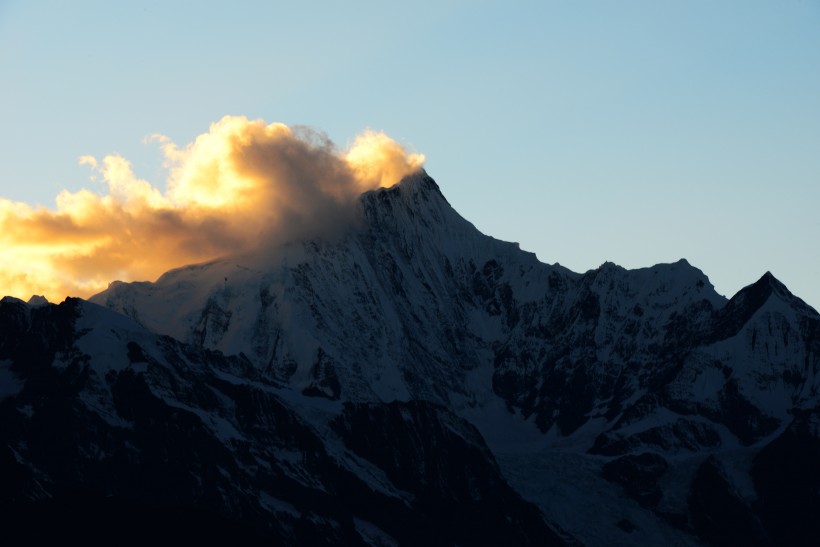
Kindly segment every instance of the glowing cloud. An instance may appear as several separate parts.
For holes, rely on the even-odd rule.
[[[89,166],[108,186],[104,196],[87,190],[59,193],[55,210],[0,199],[0,294],[26,297],[40,293],[55,302],[69,295],[87,297],[105,288],[110,281],[153,279],[170,268],[303,238],[309,238],[339,230],[353,217],[355,199],[364,191],[393,184],[422,167],[424,156],[410,153],[383,133],[368,131],[356,138],[349,150],[339,151],[323,134],[304,128],[295,128],[227,115],[188,145],[181,148],[160,134],[151,138],[161,145],[169,174],[163,191],[135,175],[128,159],[112,154],[100,160],[90,156],[80,157],[80,163]]]

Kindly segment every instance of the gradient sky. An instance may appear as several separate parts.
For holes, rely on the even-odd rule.
[[[641,2],[538,1],[326,2],[149,2],[0,0],[0,197],[51,207],[59,190],[105,190],[77,158],[118,153],[132,161],[137,175],[161,187],[166,177],[158,144],[144,141],[157,132],[185,145],[227,113],[322,129],[342,148],[367,128],[382,131],[427,157],[426,167],[453,206],[484,233],[518,243],[546,263],[559,263],[581,273],[608,260],[631,269],[684,258],[705,272],[720,293],[730,296],[769,270],[815,309],[820,303],[820,0]]]

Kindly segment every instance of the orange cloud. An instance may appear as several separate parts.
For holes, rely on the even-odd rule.
[[[326,137],[315,131],[227,115],[183,148],[161,135],[151,137],[162,147],[168,174],[163,191],[135,175],[128,159],[112,154],[100,160],[90,156],[80,157],[80,163],[90,166],[107,186],[107,193],[100,194],[86,190],[59,193],[54,210],[0,199],[0,294],[26,298],[34,293],[43,295],[56,302],[69,295],[87,297],[107,287],[109,281],[154,279],[168,269],[229,254],[330,233],[342,228],[354,216],[356,198],[364,191],[393,184],[422,167],[424,156],[410,153],[383,133],[368,131],[356,138],[349,150],[339,151]]]

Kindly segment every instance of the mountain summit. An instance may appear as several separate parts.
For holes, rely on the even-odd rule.
[[[258,255],[237,257],[171,271],[155,283],[115,284],[91,300],[133,317],[147,328],[202,347],[245,356],[273,379],[336,399],[370,401],[423,399],[449,405],[457,393],[464,397],[478,396],[467,384],[467,375],[492,364],[481,355],[505,330],[501,300],[483,305],[499,308],[485,317],[476,315],[474,287],[482,282],[482,267],[493,282],[505,274],[493,265],[510,264],[522,289],[552,271],[563,276],[572,275],[562,269],[543,266],[513,245],[484,236],[452,209],[433,180],[422,172],[391,188],[365,193],[360,200],[360,225],[335,238],[296,243]],[[491,392],[491,385],[485,384],[482,392]]]
[[[9,469],[28,469],[15,495],[38,501],[66,488],[118,496],[152,509],[159,501],[122,478],[130,469],[151,463],[179,507],[215,513],[285,542],[442,543],[723,544],[731,537],[757,544],[792,542],[819,529],[804,507],[819,507],[820,441],[815,423],[820,417],[820,316],[768,273],[729,300],[717,294],[705,274],[684,260],[631,271],[610,263],[581,274],[541,262],[515,245],[485,236],[453,210],[432,178],[422,171],[392,187],[366,192],[358,201],[357,220],[340,233],[172,270],[153,283],[115,283],[90,301],[36,306],[4,300],[0,317],[6,327],[0,343],[0,371],[8,381],[0,413],[13,427],[5,429]],[[50,435],[57,422],[72,432],[72,474],[44,447],[30,444],[31,430]],[[60,393],[60,411],[45,404],[51,393]],[[784,465],[792,457],[804,463],[800,471]]]

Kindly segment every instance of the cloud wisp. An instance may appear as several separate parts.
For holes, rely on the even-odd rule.
[[[169,174],[163,190],[136,176],[128,159],[112,154],[100,160],[86,155],[79,160],[93,169],[108,186],[105,195],[86,190],[75,192],[62,191],[56,198],[56,209],[37,207],[0,198],[0,294],[24,297],[40,293],[55,302],[67,296],[87,297],[105,288],[111,280],[151,280],[173,267],[209,260],[223,255],[272,247],[292,240],[316,237],[339,231],[354,218],[356,198],[365,191],[393,184],[422,167],[424,156],[410,153],[383,133],[368,131],[357,137],[348,150],[339,150],[324,135],[313,130],[227,115],[183,148],[159,134],[150,138],[160,143]]]

